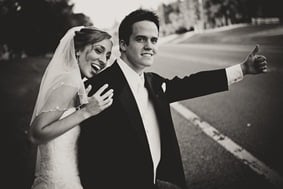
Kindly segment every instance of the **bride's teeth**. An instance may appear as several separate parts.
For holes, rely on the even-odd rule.
[[[96,72],[100,70],[100,67],[97,65],[93,64],[92,66],[93,68]]]

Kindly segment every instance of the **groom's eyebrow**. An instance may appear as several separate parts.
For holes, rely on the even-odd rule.
[[[152,40],[157,41],[158,39],[158,37],[153,36],[149,37],[151,36],[140,35],[135,36],[135,39],[142,38],[140,39],[146,40],[150,39],[152,42]]]

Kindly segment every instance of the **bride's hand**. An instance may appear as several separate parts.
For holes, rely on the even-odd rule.
[[[84,108],[87,113],[91,116],[93,116],[98,114],[107,108],[112,104],[113,100],[113,89],[106,90],[108,86],[108,84],[104,84],[98,91],[88,98],[88,104],[86,104]],[[86,88],[87,96],[90,91],[91,91],[92,86],[90,85]],[[105,94],[102,94],[103,93]]]

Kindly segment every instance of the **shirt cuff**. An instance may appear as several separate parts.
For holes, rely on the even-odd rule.
[[[228,85],[229,86],[234,83],[236,83],[242,80],[244,76],[243,75],[243,74],[240,64],[236,64],[238,65],[231,66],[225,69],[226,71],[226,73]]]

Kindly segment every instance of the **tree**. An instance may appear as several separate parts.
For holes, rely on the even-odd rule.
[[[271,0],[267,1],[263,0],[203,0],[206,18],[206,22],[212,27],[222,25],[226,25],[233,24],[241,22],[250,22],[251,18],[264,17],[279,17],[282,22],[283,14],[279,5],[279,0]]]
[[[205,13],[207,20],[206,20],[210,26],[210,27],[214,27],[236,23],[237,23],[239,18],[242,17],[242,12],[240,4],[240,0],[212,0],[210,1],[204,1]]]
[[[71,27],[75,25],[90,25],[91,23],[88,17],[82,14],[79,19],[75,15],[73,12],[73,5],[67,0],[2,0],[0,6],[1,4],[0,12],[1,16],[0,21],[1,26],[0,37],[0,44],[7,44],[10,50],[16,53],[25,52],[30,55],[39,55],[48,52],[52,52],[65,32]]]

